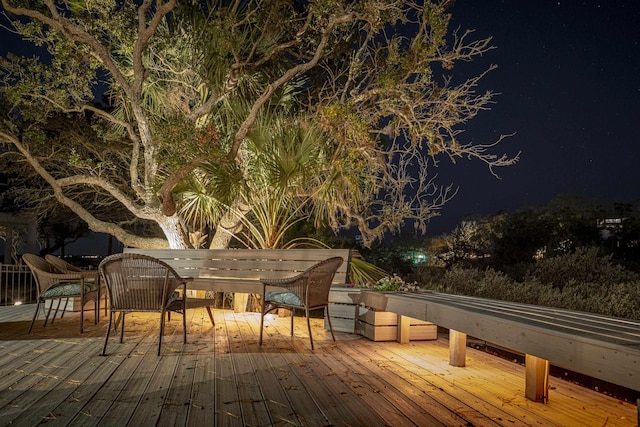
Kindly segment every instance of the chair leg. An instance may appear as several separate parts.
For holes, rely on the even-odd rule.
[[[94,303],[95,311],[95,323],[96,325],[99,321],[100,313],[99,315],[100,303],[100,297],[101,295],[100,288],[98,285],[98,288],[96,298]]]
[[[109,322],[106,333],[105,341],[102,353],[102,357],[106,355],[106,349],[110,333],[113,315],[113,311],[110,311],[109,314]]]
[[[80,333],[83,333],[84,329],[84,300],[82,297],[81,301],[81,305],[80,323]]]
[[[125,326],[125,311],[121,312],[121,329],[120,334],[121,332],[120,339],[120,343],[123,343],[123,338]]]
[[[259,342],[259,346],[262,346],[263,338],[264,318],[265,314],[265,303],[264,298],[263,296],[262,301],[261,316],[260,327]]]
[[[183,310],[183,341],[185,345],[187,343],[186,326],[186,307],[184,307]]]
[[[53,300],[51,300],[51,303],[48,310],[47,310],[43,327],[46,327],[48,322],[48,321],[51,311],[53,304]],[[55,319],[55,315],[54,313],[54,317]],[[60,301],[59,299],[58,302]],[[53,321],[52,322],[53,324]]]
[[[158,348],[157,355],[160,356],[162,339],[164,331],[164,322],[165,312],[163,311],[161,312],[160,321],[159,335],[158,344]]]
[[[291,329],[290,327],[291,332],[291,336],[295,335],[294,334],[294,311],[296,311],[292,309],[290,310],[291,314]]]
[[[41,302],[39,299],[37,302],[36,309],[34,313],[30,327],[28,333],[31,334],[31,332],[37,317]]]
[[[64,314],[65,313],[68,306],[69,300],[71,298],[67,297],[65,301],[65,304],[61,315],[61,319],[63,318]],[[57,313],[57,308],[56,310],[56,315]],[[59,303],[58,306],[59,308]],[[54,317],[55,319],[55,314]]]
[[[325,307],[326,311],[326,315],[333,341],[336,341],[334,333],[332,326],[330,312],[329,314],[329,309],[328,305]]]
[[[307,324],[308,328],[310,342],[312,351],[314,350],[314,346],[313,341],[311,328],[310,321],[310,314],[308,308],[305,307],[305,311]]]
[[[215,323],[210,306],[206,306],[206,309],[207,311],[213,327],[214,325],[215,327]]]
[[[61,302],[61,298],[56,301],[58,302],[52,319],[51,324],[53,324],[58,313]],[[61,316],[62,319],[64,314],[64,309],[63,312]],[[65,307],[66,309],[66,304]],[[51,310],[51,307],[50,308]],[[50,310],[49,311],[50,313]]]

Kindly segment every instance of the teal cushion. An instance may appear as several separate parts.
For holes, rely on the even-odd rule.
[[[68,283],[54,285],[41,294],[41,298],[51,298],[69,296],[75,296],[81,294],[81,282],[70,282]],[[97,288],[95,284],[89,284],[85,283],[84,288],[84,292],[85,294]]]
[[[300,300],[296,295],[289,291],[286,291],[270,291],[265,294],[265,300],[283,304],[298,306],[304,306]]]

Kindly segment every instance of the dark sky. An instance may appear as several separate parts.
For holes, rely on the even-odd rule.
[[[502,134],[517,133],[502,145],[510,153],[521,151],[521,161],[516,165],[498,170],[501,179],[495,179],[480,162],[462,162],[451,168],[444,159],[439,170],[440,182],[460,185],[459,194],[441,211],[442,217],[432,220],[430,234],[437,234],[451,229],[468,213],[492,214],[501,210],[513,210],[535,204],[545,204],[560,193],[574,192],[589,199],[631,201],[640,199],[640,140],[637,127],[640,121],[640,1],[591,1],[457,0],[452,10],[454,27],[475,29],[475,37],[493,37],[494,49],[472,65],[483,69],[494,62],[499,67],[483,80],[483,88],[500,93],[491,111],[482,113],[466,126],[463,138],[479,142],[492,142]]]

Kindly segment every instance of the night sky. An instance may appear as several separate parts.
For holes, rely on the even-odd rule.
[[[503,134],[517,133],[501,146],[511,154],[521,151],[521,161],[517,164],[497,171],[502,179],[495,179],[481,163],[465,161],[452,168],[444,158],[439,169],[440,183],[460,185],[458,196],[441,210],[442,217],[431,220],[431,235],[450,230],[468,213],[492,214],[502,210],[513,210],[537,204],[544,205],[558,194],[571,192],[593,200],[633,201],[640,199],[640,153],[638,131],[640,120],[640,1],[587,1],[457,0],[452,10],[454,27],[474,29],[476,37],[493,37],[494,49],[472,65],[484,69],[493,62],[499,66],[483,80],[483,89],[501,93],[491,111],[482,113],[466,126],[462,138],[479,142],[491,142]]]

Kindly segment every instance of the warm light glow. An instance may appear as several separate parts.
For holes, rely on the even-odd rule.
[[[15,301],[17,302],[14,302],[14,305],[18,306],[16,305],[22,305],[22,302],[20,301]]]

